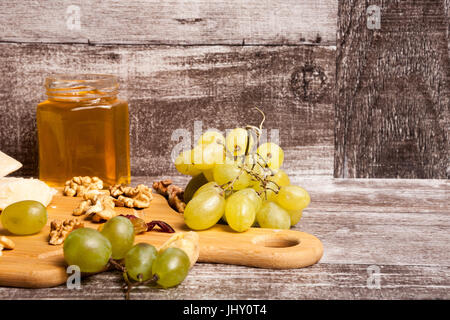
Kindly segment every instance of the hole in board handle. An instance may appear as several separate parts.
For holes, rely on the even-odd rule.
[[[264,235],[255,237],[252,241],[254,244],[259,245],[266,247],[273,248],[283,248],[292,247],[300,244],[300,240],[296,238],[292,237],[284,236],[279,236],[275,234],[271,235]]]

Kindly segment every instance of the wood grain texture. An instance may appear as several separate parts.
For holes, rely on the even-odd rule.
[[[381,29],[367,29],[367,13],[368,1],[339,1],[337,51],[336,133],[334,177],[410,178],[450,178],[449,151],[450,106],[449,75],[450,69],[448,45],[449,37],[448,1],[370,1],[370,5],[378,5],[381,9]]]
[[[100,44],[179,44],[196,45],[227,44],[234,45],[249,44],[253,45],[270,44],[335,44],[337,4],[336,0],[279,0],[273,1],[243,0],[211,0],[207,1],[197,0],[157,1],[131,0],[123,1],[109,0],[93,1],[71,0],[9,1],[2,1],[2,9],[0,13],[0,41],[19,42],[81,43]]]
[[[335,49],[328,47],[254,46],[250,47],[206,46],[196,47],[127,45],[113,46],[24,44],[4,44],[0,45],[0,70],[5,76],[0,79],[0,150],[16,158],[24,164],[18,175],[37,175],[37,149],[35,115],[36,104],[46,98],[43,83],[46,74],[62,72],[66,73],[77,72],[117,74],[120,79],[120,96],[128,100],[130,104],[130,118],[131,166],[133,175],[146,175],[175,174],[174,165],[170,162],[172,149],[182,140],[177,134],[177,129],[186,129],[193,144],[194,121],[203,121],[202,129],[215,128],[223,131],[248,124],[259,125],[261,115],[251,108],[258,106],[267,114],[265,128],[279,130],[279,142],[285,150],[286,168],[312,175],[331,175],[333,171],[333,138],[334,118],[333,95],[335,64]],[[268,131],[269,137],[275,131]]]
[[[450,299],[450,285],[449,237],[450,225],[449,213],[450,203],[449,195],[450,182],[442,180],[335,179],[322,177],[304,178],[294,175],[293,182],[304,186],[310,193],[313,200],[296,229],[321,235],[324,242],[324,256],[319,264],[303,269],[273,270],[214,264],[199,263],[191,271],[186,279],[179,287],[167,290],[151,290],[147,288],[137,288],[131,295],[132,299],[351,299]],[[0,287],[0,299],[124,299],[120,274],[116,272],[107,272],[83,280],[81,290],[69,290],[65,286],[35,290]],[[369,287],[371,268],[379,268],[380,288]],[[133,177],[133,183],[149,182],[163,177]],[[175,176],[173,180],[180,184],[185,182],[185,177]]]
[[[272,270],[213,264],[197,264],[190,272],[188,276],[179,287],[163,290],[153,290],[147,287],[138,287],[132,291],[130,298],[138,300],[212,300],[283,299],[287,300],[358,299],[450,299],[450,266],[411,266],[379,265],[380,275],[380,288],[371,288],[367,286],[370,275],[368,269],[371,265],[363,264],[335,264],[321,263],[311,267],[299,270]],[[124,295],[121,289],[123,284],[120,272],[108,272],[90,277],[82,281],[80,290],[72,289],[62,286],[46,289],[27,289],[0,287],[0,299],[26,299],[111,300],[124,300]]]

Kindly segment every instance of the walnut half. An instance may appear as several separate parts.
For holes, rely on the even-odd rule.
[[[87,176],[83,177],[79,176],[80,177],[74,177],[70,180],[66,181],[65,186],[62,193],[66,196],[79,196],[81,197],[88,192],[92,190],[103,190],[103,182],[100,178],[96,177],[91,177]]]
[[[50,225],[51,230],[49,236],[50,236],[49,243],[52,245],[58,245],[62,244],[69,234],[71,232],[76,229],[84,227],[84,224],[76,219],[68,219],[61,222],[57,220],[52,221]]]
[[[150,203],[153,198],[152,191],[148,186],[141,184],[134,188],[127,186],[118,184],[110,187],[110,195],[114,198],[114,202],[116,206],[121,207],[135,208],[140,209],[149,207]]]
[[[118,214],[114,209],[115,206],[113,198],[111,196],[104,194],[100,194],[96,192],[89,192],[84,195],[83,199],[80,203],[78,207],[73,210],[73,215],[78,216],[85,214],[92,218],[92,221],[97,222],[104,220],[108,220],[118,215]]]

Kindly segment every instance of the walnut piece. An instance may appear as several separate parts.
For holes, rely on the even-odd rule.
[[[148,186],[141,184],[134,188],[127,186],[118,184],[110,187],[110,195],[114,198],[114,202],[116,206],[121,207],[135,208],[140,209],[149,207],[150,203],[153,198],[152,191]]]
[[[167,180],[157,181],[153,183],[153,188],[159,193],[166,197],[170,206],[178,212],[183,214],[186,206],[184,200],[184,193],[182,188],[178,186],[172,184],[172,180],[168,179]]]
[[[114,209],[115,205],[114,200],[111,196],[93,191],[90,191],[83,196],[83,201],[81,201],[78,207],[73,210],[73,215],[78,216],[85,214],[89,217],[91,217],[93,222],[99,222],[103,220],[108,220],[118,215],[118,214]]]
[[[169,205],[173,208],[180,213],[184,213],[185,208],[186,204],[183,199],[184,199],[184,193],[182,188],[178,186],[174,185],[170,185],[167,189],[168,201]]]
[[[10,239],[4,236],[0,236],[0,256],[1,258],[3,249],[9,249],[11,250],[15,248],[15,243]]]
[[[165,180],[157,181],[153,182],[153,189],[154,189],[159,193],[163,195],[167,195],[167,189],[169,185],[172,185],[172,181],[171,179],[167,179]]]
[[[79,176],[80,177],[75,177],[70,180],[66,181],[65,186],[62,193],[66,196],[72,196],[70,197],[78,196],[82,197],[88,192],[94,190],[99,190],[103,189],[103,181],[97,177],[91,177],[87,176],[83,177]]]
[[[68,219],[61,222],[57,220],[52,221],[50,225],[51,230],[49,236],[50,236],[49,243],[52,245],[59,245],[63,243],[69,234],[71,232],[76,229],[84,227],[83,223],[76,219]]]

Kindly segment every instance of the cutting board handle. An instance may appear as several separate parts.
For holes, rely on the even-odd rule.
[[[236,233],[231,231],[228,226],[215,226],[206,233],[199,232],[201,240],[200,255],[200,261],[242,265],[266,268],[284,269],[291,268],[299,268],[309,266],[318,262],[323,254],[323,246],[320,240],[313,235],[303,232],[291,230],[282,230],[258,228],[252,228],[250,232],[246,232],[239,235],[239,242],[236,241]],[[219,246],[217,239],[222,239]],[[214,242],[214,246],[208,244],[212,241]],[[214,237],[215,234],[218,238]]]

